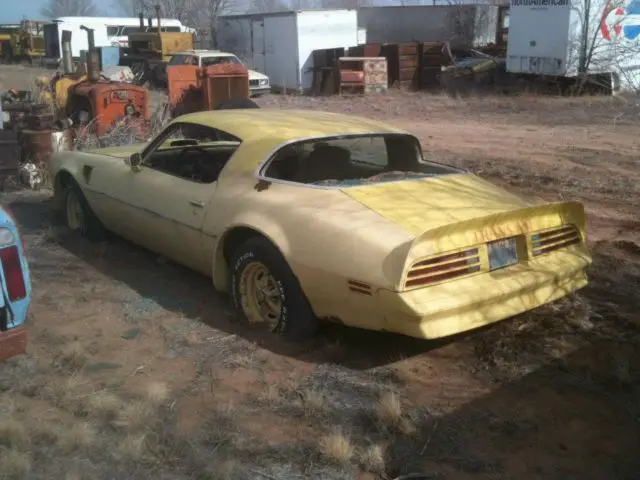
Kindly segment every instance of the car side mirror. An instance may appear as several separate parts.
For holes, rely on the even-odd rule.
[[[131,154],[129,158],[127,159],[126,160],[127,165],[135,172],[141,171],[142,167],[142,158],[141,154],[136,152],[136,153]]]

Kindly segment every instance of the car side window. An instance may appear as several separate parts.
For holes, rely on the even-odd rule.
[[[148,168],[187,180],[199,183],[212,183],[216,181],[220,173],[241,143],[240,139],[226,132],[210,127],[198,124],[182,123],[170,126],[152,142],[144,156],[143,165]]]

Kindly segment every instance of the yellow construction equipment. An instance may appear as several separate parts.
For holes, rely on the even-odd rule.
[[[4,41],[2,47],[3,58],[8,62],[19,61],[26,59],[31,63],[35,59],[42,58],[45,54],[43,28],[46,22],[27,20],[23,20],[17,28],[8,33],[9,37],[8,41]]]
[[[144,23],[144,15],[140,12],[140,32],[133,32],[128,35],[128,47],[123,49],[120,60],[120,65],[130,67],[139,78],[139,83],[143,83],[147,80],[153,82],[157,80],[156,69],[163,66],[163,64],[169,62],[175,53],[194,48],[194,34],[185,32],[163,32],[161,24],[161,6],[156,4],[157,32],[147,32]]]
[[[7,58],[7,53],[10,48],[10,43],[13,32],[14,33],[20,28],[20,24],[5,24],[0,26],[0,56],[5,59]]]

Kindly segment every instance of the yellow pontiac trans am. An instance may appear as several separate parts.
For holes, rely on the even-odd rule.
[[[588,284],[586,271],[592,260],[585,243],[585,212],[580,202],[536,203],[528,202],[466,171],[424,159],[418,139],[407,132],[373,120],[326,112],[270,109],[241,109],[194,113],[178,117],[147,144],[55,154],[50,164],[54,187],[54,206],[69,228],[97,242],[109,231],[211,277],[215,288],[230,294],[239,317],[294,340],[312,336],[320,318],[362,328],[395,332],[427,340],[452,335],[498,321],[560,298]]]

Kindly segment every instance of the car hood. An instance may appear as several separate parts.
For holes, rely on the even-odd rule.
[[[147,144],[143,143],[141,144],[137,144],[114,147],[101,148],[97,149],[91,149],[86,151],[87,153],[110,156],[120,158],[128,158],[132,154],[137,152],[141,152]]]
[[[251,80],[259,80],[268,79],[269,77],[259,72],[252,70],[248,70],[249,78]]]
[[[419,235],[427,229],[433,229],[458,222],[531,206],[532,204],[472,174],[462,173],[415,180],[408,180],[389,182],[346,188],[342,190],[345,194],[412,234]]]

